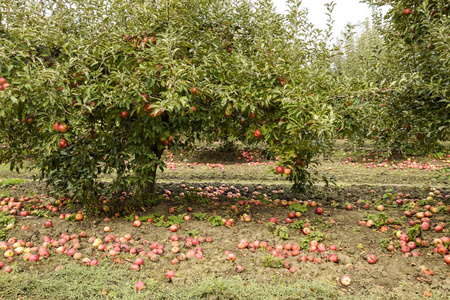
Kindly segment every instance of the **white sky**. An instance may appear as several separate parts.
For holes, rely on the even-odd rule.
[[[332,14],[332,17],[335,22],[333,28],[334,36],[337,38],[349,22],[353,24],[364,21],[367,18],[371,17],[372,10],[367,4],[358,2],[360,0],[333,0],[336,4]],[[309,9],[308,19],[320,29],[326,29],[326,24],[327,16],[325,15],[327,11],[324,5],[326,3],[330,3],[332,0],[303,0],[301,7]],[[284,13],[288,8],[286,4],[286,0],[272,0],[274,3],[279,13]]]

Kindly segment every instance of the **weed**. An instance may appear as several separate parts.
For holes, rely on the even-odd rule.
[[[387,224],[388,217],[386,213],[384,212],[379,212],[381,213],[373,214],[366,213],[363,219],[364,220],[373,220],[374,223],[372,227],[377,228],[377,229]]]
[[[159,204],[164,198],[163,195],[159,195],[157,196],[148,198],[143,200],[143,205],[144,207],[149,206],[155,206]]]
[[[291,229],[296,230],[301,230],[303,229],[305,224],[306,224],[306,221],[302,220],[297,220],[299,221],[290,224]]]
[[[382,238],[384,239],[380,239],[380,241],[382,248],[386,249],[389,245],[390,244],[390,240],[388,239]]]
[[[270,254],[266,254],[263,258],[263,265],[266,267],[276,268],[280,268],[283,267],[284,261],[283,263],[283,259],[274,257]]]
[[[210,200],[206,198],[202,198],[197,192],[193,192],[189,191],[184,193],[184,200],[188,202],[192,202],[195,203],[197,202],[202,203],[206,203]]]
[[[185,232],[186,236],[194,237],[198,235],[199,234],[199,230],[195,229],[188,231],[186,233]]]
[[[135,220],[135,214],[131,214],[125,217],[124,218],[125,221],[129,221],[130,222]]]
[[[408,230],[407,234],[410,240],[413,240],[421,234],[421,226],[420,224],[416,224]]]
[[[290,239],[289,238],[288,228],[285,226],[283,226],[277,225],[274,232],[273,231],[274,236],[277,236],[284,240]]]
[[[440,205],[442,206],[437,206],[438,213],[443,214],[447,213],[448,210],[446,206],[444,205]]]
[[[309,236],[311,240],[315,240],[319,242],[323,240],[325,238],[325,234],[322,232],[318,230],[314,230],[314,228],[311,228],[311,232],[310,232]]]
[[[294,203],[289,206],[289,209],[292,211],[299,212],[303,213],[307,211],[307,204],[301,204],[297,202]]]
[[[161,216],[156,218],[155,217],[153,225],[157,227],[160,227],[164,225],[164,215]]]
[[[222,219],[222,217],[218,216],[211,216],[208,220],[211,225],[214,226],[223,226],[225,224]]]
[[[5,240],[6,238],[6,233],[7,229],[5,228],[9,225],[7,224],[14,224],[16,220],[14,216],[6,214],[5,212],[0,212],[0,240]]]
[[[428,205],[432,205],[434,204],[434,200],[432,199],[421,199],[423,200],[419,200],[417,203],[418,205],[423,206]]]
[[[436,180],[445,179],[443,180],[450,178],[450,167],[445,167],[447,168],[443,168],[440,170],[434,170],[435,175],[432,179],[432,180]]]
[[[160,212],[154,212],[156,213],[152,213],[152,214],[139,217],[139,220],[143,222],[147,221],[148,219],[152,219],[154,220],[162,215]]]
[[[358,234],[359,233],[361,232],[361,227],[360,226],[356,226],[353,230],[353,232]]]
[[[301,249],[305,250],[309,249],[310,243],[310,242],[314,240],[318,242],[322,241],[324,239],[325,235],[325,234],[319,231],[311,231],[309,235],[305,237],[300,239],[300,241],[299,245]]]
[[[54,213],[46,210],[35,210],[37,211],[33,211],[29,214],[33,215],[37,215],[35,216],[42,217],[48,219],[50,219],[57,214]]]
[[[207,217],[207,213],[194,213],[194,217],[200,220],[205,220]]]
[[[392,192],[394,191],[391,189],[387,189],[389,190],[386,190],[384,195],[381,197],[384,199],[388,198],[389,200],[393,201],[394,199],[397,195],[398,194],[393,194]]]
[[[184,214],[175,216],[174,215],[168,216],[167,220],[164,224],[163,226],[166,227],[168,227],[172,225],[177,224],[185,223],[184,216],[187,214]]]

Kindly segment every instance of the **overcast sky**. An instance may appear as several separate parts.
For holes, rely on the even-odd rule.
[[[336,5],[333,11],[332,16],[335,21],[334,26],[334,36],[337,37],[345,28],[347,23],[355,24],[371,17],[372,10],[366,3],[359,3],[359,0],[333,0]],[[321,29],[326,29],[326,24],[327,16],[325,15],[326,11],[325,3],[330,3],[332,0],[302,0],[302,8],[308,8],[309,12],[308,17],[311,22]],[[275,3],[278,12],[283,13],[287,10],[286,0],[271,0]]]

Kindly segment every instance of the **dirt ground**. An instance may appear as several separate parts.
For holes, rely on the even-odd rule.
[[[82,230],[88,234],[86,238],[77,237],[80,245],[77,251],[91,260],[95,258],[102,264],[113,263],[116,267],[130,269],[137,255],[122,250],[115,258],[88,243],[89,237],[98,237],[106,246],[114,247],[114,242],[106,243],[105,238],[109,233],[118,238],[130,233],[132,240],[122,240],[119,244],[144,251],[144,264],[136,271],[167,285],[164,275],[168,269],[176,273],[170,284],[181,286],[191,284],[193,279],[212,276],[241,278],[262,283],[290,284],[300,277],[308,282],[321,282],[343,295],[380,299],[422,298],[428,290],[437,298],[447,299],[450,289],[450,266],[444,263],[442,254],[433,252],[435,239],[449,235],[450,215],[446,208],[430,215],[430,231],[422,231],[416,236],[423,241],[429,241],[430,247],[424,243],[413,250],[414,254],[401,252],[396,232],[401,230],[406,234],[411,227],[410,221],[421,221],[415,217],[406,217],[404,211],[413,208],[414,213],[429,211],[428,203],[433,207],[450,205],[450,191],[447,179],[432,180],[435,176],[435,171],[418,167],[433,164],[432,158],[414,158],[416,166],[389,170],[389,166],[368,167],[359,155],[348,162],[349,151],[341,151],[335,157],[334,162],[328,162],[318,168],[320,172],[327,172],[337,177],[336,186],[317,185],[305,194],[291,193],[289,183],[279,176],[265,172],[277,162],[266,161],[256,153],[240,152],[236,154],[210,155],[200,152],[193,156],[168,156],[168,165],[173,166],[158,178],[158,195],[169,195],[155,206],[143,208],[135,214],[141,217],[157,214],[152,224],[144,221],[141,227],[133,227],[131,219],[97,216],[88,216],[82,221],[59,220],[60,213],[76,213],[77,207],[64,206],[56,214],[17,216],[14,229],[7,231],[7,236],[33,243],[36,248],[41,246],[45,236],[57,240],[64,234],[79,234]],[[3,255],[6,250],[0,250],[0,261],[14,268],[10,275],[0,271],[1,277],[21,274],[30,270],[48,271],[74,260],[70,256],[56,253],[56,247],[49,247],[50,257],[33,264],[23,260],[17,254],[11,263]],[[34,183],[24,176],[25,182],[16,186],[14,190],[9,186],[0,189],[2,199],[47,192],[42,184]],[[165,220],[171,216],[181,216],[185,214],[191,219],[180,224],[177,230],[179,253],[172,253],[171,231],[163,226],[159,227],[156,219],[159,214]],[[277,245],[298,244],[302,247],[296,256],[292,251],[281,251],[276,254],[286,258],[273,257],[267,249],[246,247],[238,250],[238,245],[243,238],[249,242],[264,241],[273,249]],[[189,258],[172,265],[172,259],[195,248],[184,239],[189,236],[200,241],[210,236],[213,242],[199,242],[203,258]],[[285,221],[291,211],[289,203],[310,203],[301,217],[291,219],[304,226],[295,227]],[[392,220],[392,224],[385,222],[382,229],[364,226],[361,221],[383,215]],[[146,256],[155,241],[164,246],[164,252],[155,263]],[[212,226],[208,219],[215,216],[234,221],[233,226]],[[315,239],[326,246],[326,252],[310,252],[309,241]],[[405,204],[416,199],[417,204],[408,208],[392,202],[401,198]],[[350,276],[352,283],[346,288],[338,280],[345,275]],[[17,177],[2,168],[1,179]],[[236,261],[228,261],[224,250],[236,254]],[[367,256],[374,253],[377,258],[376,264],[368,264]],[[448,165],[445,158],[435,158],[434,164]],[[337,253],[338,263],[328,261],[329,254]],[[323,215],[315,212],[314,201],[323,208]],[[316,262],[298,261],[303,256],[312,257]],[[312,232],[306,236],[300,229],[308,226]],[[66,242],[66,250],[73,248],[74,240]],[[395,246],[394,252],[384,248],[390,242]],[[435,232],[434,227],[443,224],[443,232]],[[44,224],[49,218],[54,225],[46,228]],[[278,218],[276,226],[268,221],[272,217]],[[244,266],[244,272],[237,272],[236,265]],[[383,204],[385,211],[377,211],[376,206]],[[351,210],[344,209],[349,202],[355,207]],[[196,213],[207,214],[201,221]],[[338,250],[329,250],[329,245],[336,245]],[[104,232],[105,226],[111,226],[111,232]],[[245,214],[252,219],[248,222],[244,221]],[[23,230],[24,224],[30,228]]]

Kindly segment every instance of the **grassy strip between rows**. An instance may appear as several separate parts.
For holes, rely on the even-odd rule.
[[[163,284],[149,277],[143,272],[137,273],[129,270],[116,268],[111,264],[105,264],[95,267],[85,267],[71,262],[58,271],[51,270],[40,272],[33,270],[8,274],[0,274],[0,299],[7,299],[158,299],[361,299],[361,292],[365,294],[363,299],[400,299],[393,293],[377,294],[377,291],[358,291],[357,295],[349,295],[330,283],[326,284],[308,281],[300,278],[291,280],[287,283],[283,282],[270,282],[260,283],[253,280],[247,280],[238,276],[230,277],[220,277],[212,276],[201,279],[193,277],[189,279],[187,283],[167,283]],[[141,280],[147,285],[144,290],[136,291],[134,283]],[[438,294],[434,299],[441,299]]]

